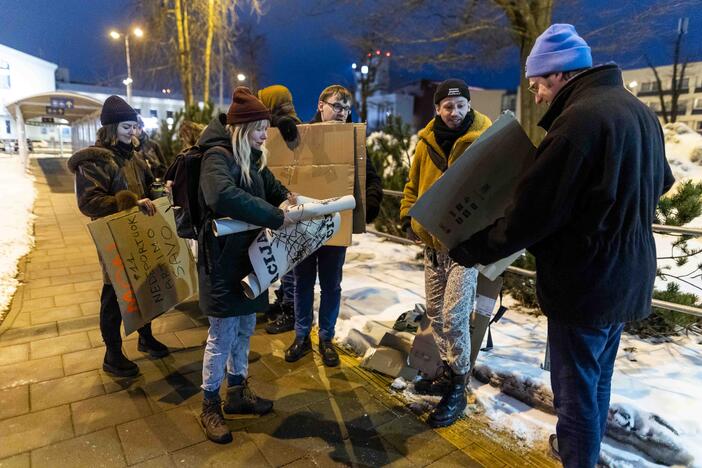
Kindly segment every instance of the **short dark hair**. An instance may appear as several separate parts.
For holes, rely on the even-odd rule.
[[[323,90],[319,97],[319,101],[326,101],[327,99],[336,95],[339,95],[342,100],[347,101],[352,101],[352,95],[348,89],[340,85],[331,85]]]

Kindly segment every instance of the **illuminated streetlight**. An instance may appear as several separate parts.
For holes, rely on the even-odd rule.
[[[638,82],[635,80],[634,80],[630,82],[628,86],[631,89],[633,89],[637,87],[638,86]]]
[[[114,40],[118,40],[124,35],[126,61],[127,65],[127,78],[122,82],[126,85],[127,91],[127,102],[131,105],[132,87],[133,80],[131,74],[131,66],[129,42],[130,33],[123,34],[115,30],[111,30],[108,35]],[[144,36],[144,31],[138,27],[132,29],[132,33],[135,37],[140,38]]]
[[[369,72],[369,67],[367,65],[363,65],[361,68],[361,72],[363,75],[367,75]]]
[[[355,69],[353,70],[357,69],[357,65],[356,63],[352,63],[351,67],[353,68],[351,69]]]
[[[246,77],[243,73],[239,73],[238,75],[237,73],[237,79],[240,83],[241,82],[245,81]]]

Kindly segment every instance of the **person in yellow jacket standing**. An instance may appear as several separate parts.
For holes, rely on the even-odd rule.
[[[474,307],[478,272],[473,268],[466,268],[453,261],[448,255],[448,249],[444,246],[415,220],[409,217],[409,211],[419,197],[431,187],[439,178],[492,123],[488,117],[471,108],[469,87],[463,80],[449,79],[439,85],[434,95],[437,116],[419,133],[419,138],[400,208],[400,214],[405,232],[409,238],[424,245],[426,308],[433,335],[444,363],[444,369],[436,379],[423,379],[414,384],[417,393],[439,395],[443,398],[429,416],[428,423],[433,427],[441,427],[450,425],[463,414],[467,403],[466,390],[469,380],[471,348],[469,326],[470,316]]]

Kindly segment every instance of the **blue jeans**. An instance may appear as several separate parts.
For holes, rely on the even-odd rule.
[[[281,278],[281,284],[279,289],[281,293],[280,295],[282,304],[294,304],[295,279],[294,272],[290,271]]]
[[[250,344],[250,338],[254,331],[256,322],[256,314],[249,314],[241,316],[223,318],[207,317],[210,323],[203,361],[202,389],[206,391],[218,392],[225,375],[225,369],[230,374],[246,377],[248,370],[248,359]]]
[[[558,440],[558,448],[562,463],[567,468],[593,468],[598,461],[601,441],[605,433],[610,400],[611,382],[615,360],[623,327],[621,323],[600,328],[571,326],[548,320],[548,339],[550,348],[551,382],[554,398],[554,405],[558,418],[556,429]]]
[[[312,328],[313,316],[314,289],[318,271],[321,292],[320,296],[319,319],[319,334],[320,340],[331,340],[334,336],[334,330],[340,307],[342,272],[347,247],[331,246],[323,246],[296,266],[294,270],[295,276],[295,328],[296,336],[301,338],[308,336]]]

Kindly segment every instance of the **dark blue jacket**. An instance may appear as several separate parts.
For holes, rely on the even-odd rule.
[[[463,265],[488,264],[526,247],[536,257],[537,293],[541,308],[551,320],[578,326],[597,326],[642,319],[650,313],[652,293],[656,271],[656,251],[651,227],[659,198],[672,186],[674,180],[665,156],[662,129],[655,114],[624,88],[620,68],[613,64],[593,68],[574,77],[559,91],[539,124],[548,133],[537,150],[536,161],[518,185],[514,202],[502,218],[450,251],[450,256]]]
[[[226,217],[277,230],[283,224],[284,214],[277,206],[286,199],[288,190],[278,182],[268,168],[258,171],[260,152],[253,150],[250,172],[252,183],[250,187],[241,182],[241,170],[233,158],[231,141],[222,119],[223,115],[212,120],[197,142],[204,154],[201,164],[199,200],[202,213],[207,213],[205,225],[200,233],[198,246],[199,300],[200,308],[206,315],[218,317],[240,316],[265,310],[268,305],[268,293],[264,293],[253,300],[247,299],[239,282],[253,270],[248,255],[248,249],[260,230],[255,230],[215,238],[211,225],[211,219]]]

